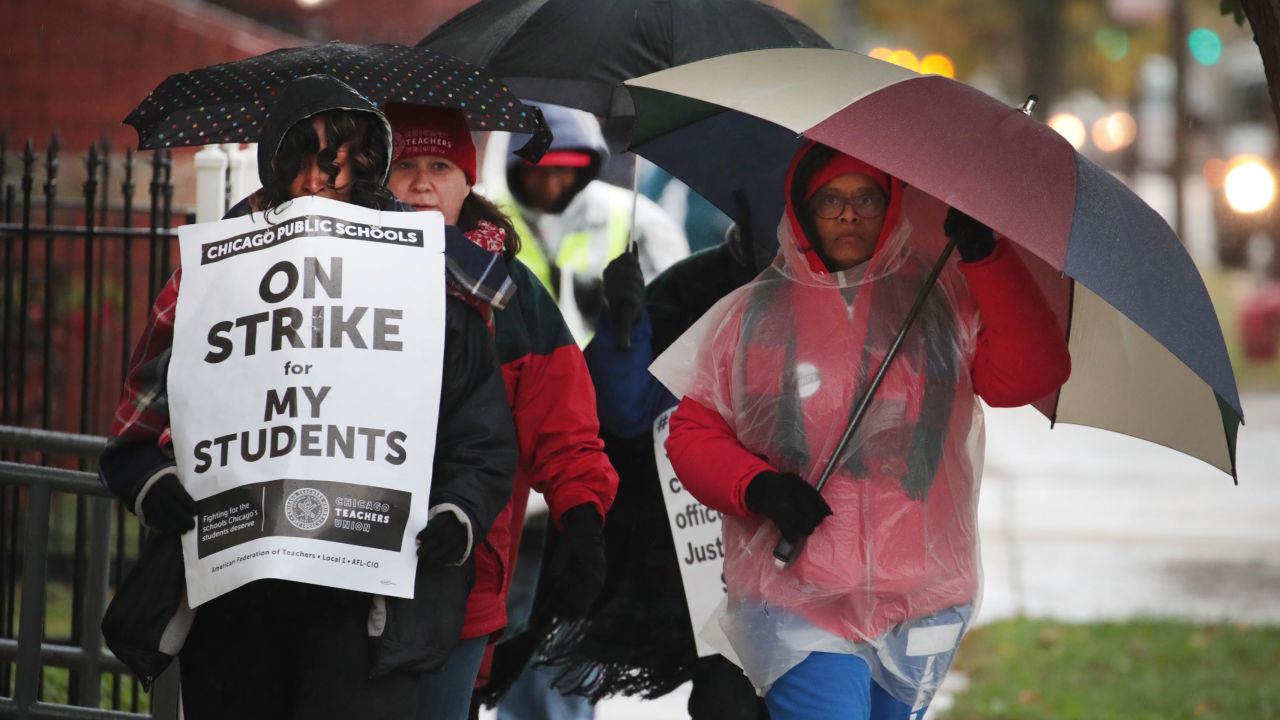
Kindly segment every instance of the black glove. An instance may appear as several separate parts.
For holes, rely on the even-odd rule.
[[[643,308],[644,296],[644,278],[640,266],[637,250],[630,249],[610,262],[603,271],[604,295],[606,306],[610,319],[617,331],[617,348],[629,349],[631,341],[630,335],[633,324]]]
[[[818,490],[796,474],[766,471],[758,474],[750,481],[745,493],[745,502],[748,509],[755,513],[769,517],[789,542],[795,543],[811,534],[826,516],[832,515],[832,511]]]
[[[995,247],[994,232],[987,226],[952,207],[944,220],[944,232],[947,237],[955,239],[957,250],[964,262],[976,262],[989,256]]]
[[[556,615],[563,618],[584,618],[604,586],[606,567],[605,542],[602,519],[594,505],[587,503],[568,509],[561,517],[562,530],[551,555],[546,573],[548,589]]]
[[[467,551],[468,533],[467,529],[452,512],[445,511],[437,514],[429,520],[428,525],[416,536],[420,544],[417,550],[420,563],[424,563],[428,566],[441,566],[459,561]]]
[[[140,509],[146,525],[162,532],[181,534],[195,528],[195,517],[198,511],[195,501],[185,489],[176,474],[169,473],[164,475],[149,488],[143,498]]]
[[[575,274],[572,279],[574,296],[579,313],[586,322],[592,327],[603,310],[605,301],[603,291],[603,284],[601,278],[587,277]]]

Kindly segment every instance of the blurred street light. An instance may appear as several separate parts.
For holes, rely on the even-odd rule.
[[[921,59],[919,71],[925,74],[933,74],[951,78],[955,78],[955,69],[951,59],[944,55],[936,53],[931,53],[926,55]]]
[[[912,51],[903,49],[899,49],[892,52],[889,58],[889,62],[904,68],[914,71],[920,71],[920,61]]]
[[[880,46],[872,49],[867,53],[869,57],[891,63],[910,70],[924,74],[933,74],[951,78],[955,78],[955,69],[953,61],[947,56],[939,53],[930,53],[920,57],[910,50]]]
[[[1136,124],[1132,115],[1123,111],[1116,111],[1097,119],[1092,126],[1091,135],[1094,145],[1104,152],[1112,152],[1126,147],[1134,141],[1136,134]]]
[[[1078,117],[1070,113],[1060,112],[1049,118],[1047,125],[1059,134],[1071,144],[1074,149],[1078,150],[1083,146],[1087,136],[1087,132],[1084,122]]]
[[[1275,199],[1276,189],[1276,180],[1272,172],[1262,160],[1255,156],[1238,156],[1229,163],[1224,182],[1224,190],[1227,202],[1234,211],[1244,214],[1256,213],[1268,208]]]

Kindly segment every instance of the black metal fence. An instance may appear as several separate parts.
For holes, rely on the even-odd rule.
[[[109,591],[117,585],[141,546],[141,532],[134,518],[107,497],[90,472],[118,400],[131,348],[145,325],[150,305],[177,260],[171,156],[162,150],[139,163],[130,149],[120,158],[103,145],[90,147],[75,175],[80,186],[63,197],[58,184],[62,152],[56,135],[40,157],[29,140],[21,152],[13,152],[0,136],[0,181],[3,185],[3,213],[0,232],[3,292],[0,298],[0,426],[0,503],[0,717],[120,717],[148,710],[149,699],[101,644],[98,625]],[[172,716],[174,697],[160,701],[160,688],[153,697],[157,714]],[[146,196],[135,200],[141,186]]]

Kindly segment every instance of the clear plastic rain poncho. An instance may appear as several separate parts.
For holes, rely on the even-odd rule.
[[[867,660],[878,683],[904,702],[918,708],[930,700],[976,607],[981,585],[975,512],[983,449],[982,413],[970,381],[978,326],[975,306],[953,259],[943,272],[822,494],[835,513],[818,527],[793,567],[778,569],[771,553],[780,536],[773,522],[761,516],[724,517],[725,568],[728,602],[701,634],[738,663],[762,691],[813,651],[855,653]],[[753,281],[724,298],[653,364],[652,372],[678,396],[691,398],[722,415],[743,447],[778,468],[816,482],[941,251],[944,204],[894,181],[885,229],[874,257],[845,273],[817,273],[796,239],[801,232],[789,206],[779,230],[780,250],[772,265]]]

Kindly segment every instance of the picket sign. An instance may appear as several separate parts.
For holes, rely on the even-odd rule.
[[[443,217],[435,212],[405,213],[382,212],[317,197],[295,199],[278,212],[180,227],[183,276],[175,316],[173,351],[168,373],[171,424],[179,478],[198,503],[197,529],[182,536],[189,601],[193,607],[258,578],[276,578],[399,597],[414,596],[415,535],[426,525],[443,359],[445,292]]]
[[[705,657],[719,653],[697,632],[705,626],[724,599],[722,520],[720,513],[701,504],[683,488],[665,451],[665,443],[669,433],[669,420],[675,411],[674,407],[658,416],[654,424],[655,459],[683,583],[698,656]]]

